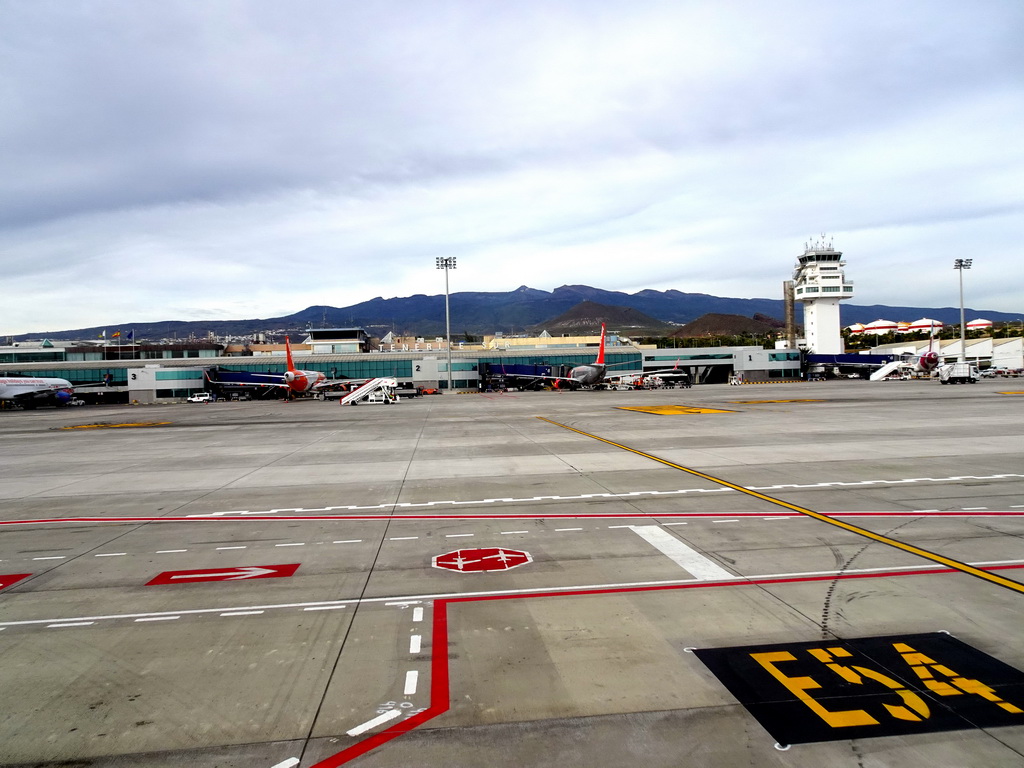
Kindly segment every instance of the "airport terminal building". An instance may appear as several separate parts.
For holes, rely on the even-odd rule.
[[[112,346],[45,343],[36,345],[24,343],[14,347],[0,347],[0,371],[10,375],[54,376],[69,380],[87,402],[128,402],[147,403],[179,401],[198,391],[216,389],[212,382],[220,371],[265,375],[282,375],[287,367],[285,352],[262,349],[258,355],[226,356],[226,346],[204,342],[158,345]],[[732,374],[741,374],[746,381],[778,381],[800,379],[800,353],[796,350],[766,350],[759,346],[680,348],[644,348],[609,334],[606,352],[608,378],[675,368],[687,372],[696,384],[725,383]],[[321,372],[329,379],[392,377],[411,386],[448,389],[448,351],[440,343],[419,341],[412,344],[360,344],[355,348],[329,343],[329,330],[340,336],[366,338],[362,329],[326,329],[310,335],[314,342],[295,352],[296,367]],[[451,386],[456,393],[485,391],[493,380],[512,370],[564,375],[575,366],[594,362],[600,337],[553,337],[484,347],[454,344],[451,353]],[[279,396],[271,388],[251,395]]]

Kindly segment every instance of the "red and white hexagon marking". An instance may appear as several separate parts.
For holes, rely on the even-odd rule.
[[[532,557],[528,552],[504,548],[460,549],[433,557],[432,562],[433,567],[465,573],[470,572],[499,571],[511,569],[532,562]]]

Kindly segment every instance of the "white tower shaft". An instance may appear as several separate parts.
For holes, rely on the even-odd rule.
[[[834,249],[831,242],[826,243],[823,236],[821,240],[806,246],[803,255],[799,257],[794,273],[795,299],[804,305],[804,329],[808,350],[815,354],[842,354],[844,350],[841,328],[839,301],[853,297],[853,283],[846,280],[843,267],[842,253]]]

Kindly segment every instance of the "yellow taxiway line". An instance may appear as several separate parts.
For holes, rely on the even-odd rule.
[[[695,476],[776,505],[789,509],[817,520],[948,567],[1020,593],[1024,594],[1024,584],[1012,580],[953,559],[828,516],[758,492],[730,482],[669,461],[656,456],[543,417],[536,417],[551,424]]]

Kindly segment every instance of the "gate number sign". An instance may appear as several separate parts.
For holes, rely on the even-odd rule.
[[[695,654],[780,744],[790,744],[1024,724],[1024,674],[943,632],[898,636],[697,650]]]

